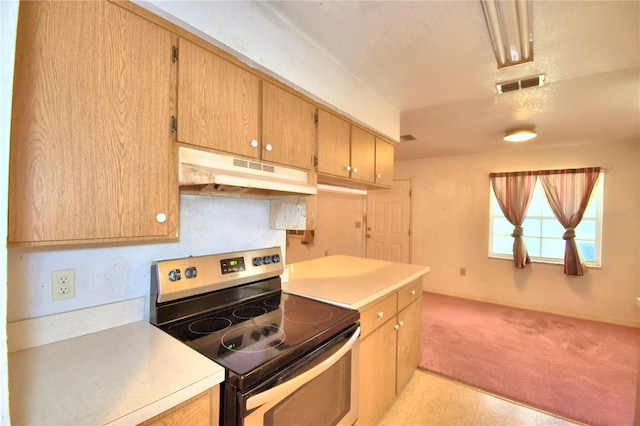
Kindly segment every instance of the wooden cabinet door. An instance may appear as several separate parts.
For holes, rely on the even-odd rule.
[[[375,183],[377,184],[391,187],[393,184],[394,162],[394,145],[380,138],[376,138],[375,147]]]
[[[356,180],[374,183],[375,155],[375,136],[355,126],[351,126],[351,178]]]
[[[398,314],[398,335],[397,352],[398,350],[396,391],[399,392],[407,383],[420,362],[421,358],[421,314],[422,300],[421,296]]]
[[[396,343],[397,333],[394,327],[398,318],[394,316],[374,332],[361,341],[360,351],[359,398],[359,425],[374,425],[394,399],[396,392]]]
[[[171,33],[110,2],[75,2],[39,1],[20,3],[16,55],[10,157],[8,242],[33,245],[175,237],[177,232],[178,193],[175,152],[172,147],[169,120],[171,113]]]
[[[259,111],[260,81],[258,77],[224,59],[185,39],[179,39],[178,70],[178,128],[177,137],[180,142],[255,158],[260,156]]]
[[[348,178],[350,174],[348,168],[350,161],[350,124],[344,120],[330,113],[320,109],[318,113],[318,172]]]
[[[219,406],[220,402],[219,398],[220,386],[216,386],[150,419],[139,424],[141,426],[178,426],[182,425],[197,426],[210,426],[219,424]]]
[[[262,81],[262,90],[263,107],[262,112],[262,160],[309,170],[314,167],[313,159],[315,151],[315,115],[316,107],[308,102],[268,82]]]

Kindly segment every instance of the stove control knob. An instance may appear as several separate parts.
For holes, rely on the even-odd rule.
[[[169,271],[168,276],[169,281],[175,282],[181,279],[181,273],[180,269],[176,268]]]
[[[187,279],[191,279],[197,277],[198,273],[197,268],[194,266],[190,266],[192,267],[187,267],[184,272],[185,276]]]
[[[279,263],[280,261],[280,256],[277,254],[275,254],[271,256],[271,259],[273,263]]]
[[[271,256],[264,256],[262,260],[263,264],[267,265],[271,263]]]
[[[258,257],[256,257],[252,259],[253,266],[260,266],[262,263],[262,258]]]

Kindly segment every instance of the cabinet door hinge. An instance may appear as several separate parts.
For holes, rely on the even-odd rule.
[[[409,228],[408,232],[408,236],[411,236],[411,231]]]
[[[170,130],[172,134],[177,132],[177,119],[176,117],[172,115],[170,119]]]
[[[178,52],[178,48],[176,45],[172,45],[172,60],[173,62],[177,62],[179,58]]]
[[[318,156],[316,155],[314,155],[313,159],[313,163],[314,167],[317,167],[318,165]]]
[[[314,114],[314,124],[318,124],[319,119],[318,118],[318,114],[316,111]]]

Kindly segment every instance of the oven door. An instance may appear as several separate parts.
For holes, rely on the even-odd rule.
[[[244,426],[263,425],[287,426],[302,425],[352,425],[356,422],[358,414],[358,387],[359,343],[360,327],[356,324],[332,339],[306,358],[298,362],[290,369],[284,370],[262,386],[239,399],[244,406],[243,422]]]

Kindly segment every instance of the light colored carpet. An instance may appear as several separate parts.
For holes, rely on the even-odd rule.
[[[640,329],[565,317],[424,292],[423,301],[423,350],[420,368],[546,411],[595,426],[633,426],[640,351]]]

